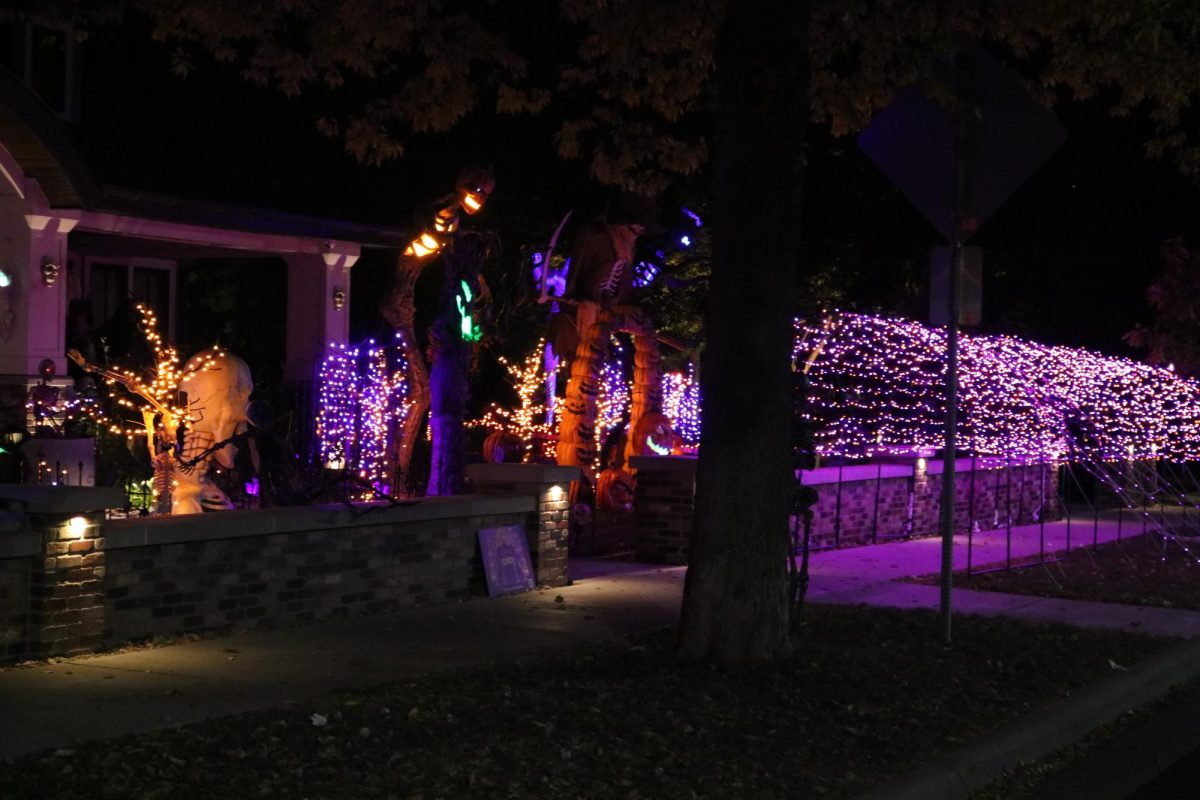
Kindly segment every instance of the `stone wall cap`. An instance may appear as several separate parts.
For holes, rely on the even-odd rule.
[[[695,472],[699,458],[692,456],[634,456],[629,459],[629,464],[633,469],[663,472]]]
[[[548,484],[568,483],[580,478],[580,468],[576,466],[562,466],[554,464],[499,463],[476,463],[467,465],[467,477],[473,481],[485,481]]]
[[[63,486],[32,484],[0,484],[0,504],[14,510],[43,514],[68,514],[92,512],[123,507],[128,503],[124,490],[118,487]]]
[[[367,503],[282,507],[254,510],[214,512],[198,514],[110,520],[104,523],[105,546],[108,550],[149,545],[239,538],[319,530],[352,529],[360,527],[499,514],[520,514],[535,511],[536,499],[527,495],[462,495],[456,496],[423,498],[412,504],[391,506],[385,503]]]
[[[884,479],[911,478],[915,472],[911,465],[883,464],[876,463],[864,465],[819,467],[815,469],[799,472],[800,482],[804,485],[819,485],[843,482],[843,483],[869,481]]]

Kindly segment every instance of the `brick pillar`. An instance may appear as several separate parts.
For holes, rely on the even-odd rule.
[[[125,504],[124,492],[114,488],[70,487],[31,485],[0,486],[0,502],[24,513],[27,524],[40,538],[40,550],[30,575],[29,639],[28,654],[41,657],[73,654],[93,649],[102,642],[106,625],[104,603],[104,548],[101,525],[105,509]]]
[[[472,491],[493,494],[501,493],[533,496],[536,501],[535,513],[526,522],[526,533],[537,583],[543,586],[562,586],[568,583],[568,543],[570,527],[569,485],[580,476],[578,467],[535,464],[472,464],[467,466],[467,475]]]
[[[56,515],[34,515],[30,520],[43,536],[43,567],[34,571],[31,583],[31,610],[38,653],[42,656],[66,655],[92,649],[102,641],[105,622],[103,589],[104,563],[103,541],[100,534],[103,511],[85,514]]]
[[[634,511],[636,532],[634,545],[638,561],[678,565],[687,564],[694,509],[696,458],[668,456],[634,456],[629,463],[636,472]]]

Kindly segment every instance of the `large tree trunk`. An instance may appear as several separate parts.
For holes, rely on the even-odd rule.
[[[714,247],[702,380],[704,406],[694,523],[679,640],[680,656],[733,665],[781,658],[789,652],[787,615],[788,503],[792,483],[790,355],[795,296],[803,126],[807,113],[806,27],[807,1],[743,0],[730,4],[717,45],[718,112],[713,185]]]

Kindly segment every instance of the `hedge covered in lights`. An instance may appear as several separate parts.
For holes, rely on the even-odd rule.
[[[1075,348],[1046,346],[1007,336],[964,336],[960,336],[959,443],[964,451],[1022,461],[1150,459],[1160,456],[1180,461],[1200,457],[1200,383],[1179,377],[1173,371]],[[810,403],[819,449],[823,454],[858,456],[896,448],[940,448],[943,436],[946,333],[909,321],[839,312],[824,319],[797,323],[796,362],[809,363]]]
[[[337,343],[330,344],[320,370],[317,434],[320,459],[325,467],[348,470],[380,491],[388,491],[388,455],[391,439],[409,411],[406,361],[400,335],[396,334],[395,341],[385,346],[372,340],[353,347]]]

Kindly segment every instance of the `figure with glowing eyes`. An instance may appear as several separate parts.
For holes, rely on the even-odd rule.
[[[397,261],[391,290],[380,304],[380,312],[399,333],[408,367],[409,411],[405,416],[402,429],[393,436],[392,459],[396,468],[397,484],[407,479],[413,451],[430,404],[447,406],[434,412],[448,422],[438,426],[434,445],[435,461],[459,448],[459,433],[453,442],[442,442],[442,433],[452,433],[455,426],[448,421],[455,418],[465,399],[451,398],[439,401],[431,396],[431,379],[415,330],[415,285],[424,267],[443,255],[451,255],[459,236],[461,214],[473,215],[481,210],[496,187],[495,175],[489,167],[472,167],[460,171],[453,192],[435,202],[419,233],[401,253]],[[461,280],[444,282],[443,299],[451,298],[455,305],[439,309],[439,314],[457,315],[458,335],[463,341],[477,342],[480,334],[475,307],[489,292],[476,263]],[[456,467],[447,463],[447,469],[436,469],[433,493],[452,494],[461,488],[461,478],[453,479]],[[441,342],[443,351],[455,351],[449,358],[457,358],[462,346],[448,334]],[[439,385],[457,391],[466,380],[456,377]],[[464,253],[456,258],[460,266],[467,264]],[[435,323],[435,331],[444,326]]]

